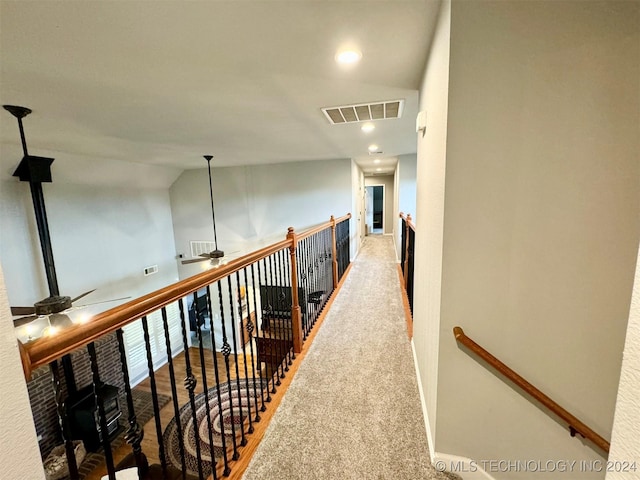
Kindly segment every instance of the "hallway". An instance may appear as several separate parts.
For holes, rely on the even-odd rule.
[[[425,479],[452,478],[434,470],[430,463],[426,436],[410,343],[407,338],[403,305],[392,238],[388,236],[368,236],[365,240],[361,251],[281,403],[243,478],[264,480],[280,478],[297,479],[370,479],[374,478]]]

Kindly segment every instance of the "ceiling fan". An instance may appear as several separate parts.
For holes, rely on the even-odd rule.
[[[204,155],[205,160],[207,161],[208,167],[209,185],[212,217],[214,240],[214,250],[208,253],[201,254],[196,258],[182,261],[181,264],[191,264],[200,262],[210,260],[212,266],[220,266],[227,262],[221,261],[225,255],[223,251],[218,249],[215,216],[213,193],[212,183],[211,168],[210,162],[213,157],[212,155]],[[236,251],[231,253],[237,253]]]
[[[32,110],[23,106],[3,105],[4,108],[17,118],[24,156],[13,175],[19,177],[20,181],[29,181],[37,226],[50,296],[29,307],[11,307],[11,315],[16,316],[24,316],[14,320],[14,326],[18,327],[26,325],[35,320],[45,320],[49,328],[63,327],[72,323],[66,313],[82,307],[72,305],[77,301],[95,291],[95,289],[83,293],[73,298],[60,295],[57,279],[48,225],[43,192],[42,183],[52,181],[50,166],[55,159],[51,158],[29,155],[26,143],[22,121]],[[96,302],[85,306],[106,302]],[[122,300],[128,297],[108,301]],[[33,335],[36,339],[41,333],[37,335]]]

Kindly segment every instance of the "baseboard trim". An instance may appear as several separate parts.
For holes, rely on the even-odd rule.
[[[419,373],[419,369],[415,347],[413,338],[411,344],[417,383],[420,398],[427,438],[429,451],[432,465],[439,471],[444,471],[456,474],[466,480],[495,480],[495,478],[488,473],[479,465],[470,458],[448,454],[435,451],[433,438],[431,433],[429,417],[423,387]]]
[[[424,392],[421,380],[419,367],[414,342],[412,338],[411,342],[411,346],[413,357],[417,383],[421,404],[427,437],[429,450],[431,461],[433,463],[436,454],[434,448],[434,444],[432,436]]]

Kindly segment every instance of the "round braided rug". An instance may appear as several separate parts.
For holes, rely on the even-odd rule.
[[[175,417],[170,421],[163,434],[167,463],[182,470],[179,438],[183,438],[186,469],[188,474],[198,477],[198,465],[196,439],[200,447],[201,463],[205,478],[212,473],[211,448],[209,437],[209,424],[213,441],[213,450],[216,461],[223,457],[224,449],[233,447],[233,435],[235,431],[236,444],[240,445],[242,427],[247,428],[249,412],[253,421],[256,414],[256,401],[260,408],[262,391],[260,379],[239,379],[220,385],[219,391],[221,403],[218,402],[218,389],[214,388],[209,389],[209,408],[211,422],[207,421],[206,397],[204,393],[198,394],[195,398],[196,422],[197,426],[195,429],[190,401],[181,407],[179,413],[181,432],[179,431]]]

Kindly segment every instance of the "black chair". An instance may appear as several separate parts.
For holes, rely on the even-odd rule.
[[[197,300],[192,303],[189,308],[188,311],[190,326],[190,331],[194,332],[198,332],[198,326],[202,327],[205,324],[205,320],[209,318],[208,304],[207,297],[205,292],[197,297]]]

